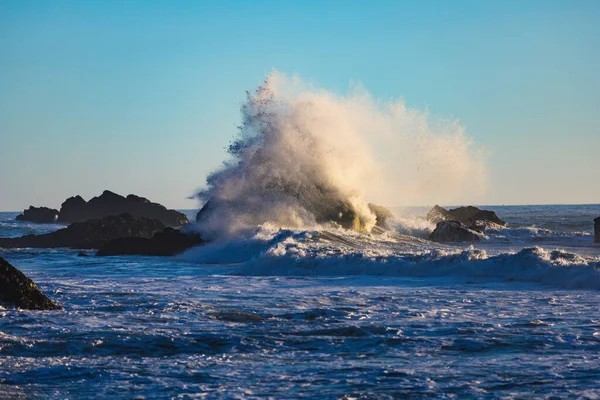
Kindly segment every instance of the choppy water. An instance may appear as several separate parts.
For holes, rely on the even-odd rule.
[[[600,246],[592,244],[592,219],[600,214],[600,206],[567,206],[497,207],[496,212],[510,224],[509,228],[488,234],[488,240],[475,248],[434,245],[415,238],[391,236],[372,238],[335,231],[289,231],[263,227],[237,240],[192,250],[176,258],[130,257],[76,257],[77,251],[16,249],[0,250],[0,254],[35,280],[43,291],[66,308],[56,313],[0,309],[0,397],[29,398],[247,398],[264,397],[287,398],[551,398],[596,398],[600,396]],[[0,237],[57,228],[10,222],[15,213],[0,213]],[[397,230],[423,236],[429,227],[425,221],[404,218]],[[414,208],[397,213],[424,213]]]

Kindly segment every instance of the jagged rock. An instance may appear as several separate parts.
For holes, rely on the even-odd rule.
[[[100,248],[96,255],[100,256],[133,255],[170,256],[183,252],[187,249],[204,243],[199,234],[182,232],[179,230],[167,227],[164,231],[156,233],[152,238],[130,237],[115,239],[110,241]]]
[[[82,222],[87,219],[84,213],[87,203],[81,196],[77,195],[69,198],[62,203],[58,218],[59,222],[65,222],[69,223],[76,222]]]
[[[457,221],[442,221],[437,223],[435,230],[430,235],[428,239],[437,242],[476,242],[480,240],[481,236],[477,231],[468,228]]]
[[[370,210],[376,217],[376,226],[384,228],[388,228],[387,221],[393,217],[392,212],[388,208],[381,206],[376,205],[372,203],[369,203],[368,206]]]
[[[66,228],[46,234],[38,235],[27,235],[16,238],[0,238],[0,247],[15,248],[19,247],[48,248],[61,248],[98,249],[110,240],[122,237],[141,237],[150,238],[156,233],[165,229],[165,225],[156,220],[134,216],[130,214],[123,214],[116,216],[110,216],[100,219],[96,219],[84,222],[73,223]]]
[[[80,196],[71,197],[62,204],[58,219],[59,222],[73,223],[74,222],[83,222],[92,219],[99,219],[107,216],[127,213],[138,216],[158,220],[167,226],[178,227],[187,224],[189,221],[185,215],[175,210],[169,210],[165,207],[157,203],[152,203],[148,199],[130,194],[126,197],[120,195],[106,190],[100,196],[92,198],[87,202]]]
[[[594,220],[594,231],[595,241],[596,243],[600,243],[600,217],[599,217],[595,219]]]
[[[430,222],[435,223],[436,223],[450,219],[451,219],[447,210],[437,205],[435,205],[428,213],[426,217]]]
[[[498,218],[494,211],[482,210],[474,206],[460,207],[453,209],[447,210],[437,205],[431,209],[427,215],[427,219],[433,223],[437,223],[443,221],[457,221],[468,227],[476,227],[478,221],[486,221],[501,226],[506,226],[507,223]]]
[[[196,222],[201,222],[205,221],[209,218],[211,213],[218,207],[218,201],[214,199],[209,199],[199,211],[196,216]]]
[[[62,308],[55,304],[40,291],[35,283],[16,268],[10,264],[4,259],[0,257],[0,301],[23,309],[34,310],[55,310]]]
[[[45,207],[35,207],[31,206],[27,209],[24,212],[16,217],[16,220],[20,221],[24,221],[38,223],[55,223],[58,218],[59,211],[57,210]]]

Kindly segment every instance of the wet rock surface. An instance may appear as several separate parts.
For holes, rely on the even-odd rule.
[[[32,310],[57,310],[62,308],[55,304],[38,289],[36,284],[32,280],[28,278],[20,271],[9,263],[4,259],[0,257],[0,302],[23,309]]]
[[[437,242],[478,242],[481,238],[481,234],[477,231],[466,227],[458,221],[442,221],[437,223],[435,230],[430,235],[428,239]]]
[[[393,218],[393,214],[388,208],[371,203],[369,203],[368,206],[370,210],[376,217],[376,226],[384,228],[389,228],[388,221]]]

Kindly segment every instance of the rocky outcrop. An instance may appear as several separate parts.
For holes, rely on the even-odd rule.
[[[127,214],[116,215],[84,222],[74,223],[63,229],[51,233],[39,235],[27,235],[16,238],[0,238],[0,247],[17,248],[66,248],[89,249],[98,249],[110,240],[122,237],[137,237],[150,238],[155,234],[165,229],[165,225],[159,221]]]
[[[346,229],[358,231],[364,230],[364,221],[362,221],[352,205],[348,202],[340,200],[332,200],[330,201],[324,201],[320,203],[320,207],[315,207],[308,210],[314,215],[316,222],[322,224],[332,222],[337,224]],[[219,208],[227,209],[236,207],[235,203],[230,201],[220,200],[213,198],[207,201],[197,214],[196,221],[200,223],[205,222],[212,218]]]
[[[31,206],[27,209],[24,212],[16,217],[16,220],[20,221],[24,221],[38,223],[55,223],[58,218],[59,211],[57,210],[45,207],[35,207]]]
[[[433,223],[437,223],[443,221],[457,221],[469,228],[485,228],[485,226],[506,226],[506,222],[502,221],[493,211],[483,210],[473,206],[461,207],[449,210],[447,210],[437,205],[431,209],[427,215],[427,219]],[[481,223],[482,220],[485,223]]]
[[[451,219],[448,210],[445,209],[437,205],[435,205],[428,213],[426,217],[428,221],[432,222],[437,224],[439,222]]]
[[[200,223],[201,222],[207,221],[210,217],[211,213],[218,207],[218,200],[213,199],[209,199],[199,211],[196,216],[196,222]]]
[[[600,217],[599,217],[594,220],[594,235],[595,241],[596,243],[600,243]]]
[[[189,221],[185,215],[175,210],[169,210],[165,207],[157,203],[152,203],[148,199],[130,194],[126,197],[120,195],[107,190],[99,196],[92,198],[87,202],[80,196],[75,196],[68,199],[62,204],[58,219],[59,222],[67,223],[82,222],[94,219],[98,219],[113,215],[118,215],[123,213],[127,213],[138,216],[158,220],[166,226],[177,227],[187,224]]]
[[[2,258],[0,258],[0,302],[18,307],[22,309],[35,310],[55,310],[62,308],[55,304],[38,289],[36,284],[32,280],[28,278],[20,271]]]
[[[376,217],[376,226],[384,228],[389,228],[388,222],[393,216],[392,212],[388,208],[370,203],[369,202],[368,206],[370,210]]]
[[[337,224],[346,229],[358,231],[365,231],[365,221],[363,221],[349,202],[338,200],[339,201],[323,202],[322,208],[310,210],[313,214],[317,223],[323,224],[332,222]],[[222,200],[217,200],[213,198],[206,202],[196,215],[196,222],[200,223],[208,221],[213,215],[219,207],[227,207],[232,204]],[[376,217],[376,226],[387,228],[387,222],[393,215],[389,209],[370,203],[368,206],[370,210]]]
[[[435,230],[430,235],[428,239],[437,242],[478,242],[481,238],[481,233],[466,227],[458,221],[442,221],[437,223]]]
[[[189,248],[203,244],[204,242],[199,234],[183,232],[179,230],[167,227],[164,231],[157,233],[151,238],[131,237],[119,238],[110,241],[100,248],[96,255],[101,256],[136,255],[161,256],[171,256],[183,252]]]

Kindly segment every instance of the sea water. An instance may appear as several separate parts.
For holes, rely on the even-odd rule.
[[[184,254],[170,258],[128,256],[116,257],[77,257],[77,249],[0,249],[0,255],[28,275],[51,298],[64,307],[63,311],[42,312],[0,308],[0,398],[260,398],[598,398],[600,394],[600,245],[593,244],[593,218],[600,216],[600,205],[573,206],[521,206],[489,207],[510,224],[507,228],[488,231],[484,240],[476,245],[439,245],[423,239],[433,227],[422,218],[428,209],[394,209],[399,218],[391,232],[372,236],[351,233],[330,227],[317,230],[292,230],[263,225],[233,239],[190,250]],[[39,225],[14,221],[15,213],[0,213],[0,236],[7,237],[58,230],[61,225]]]

